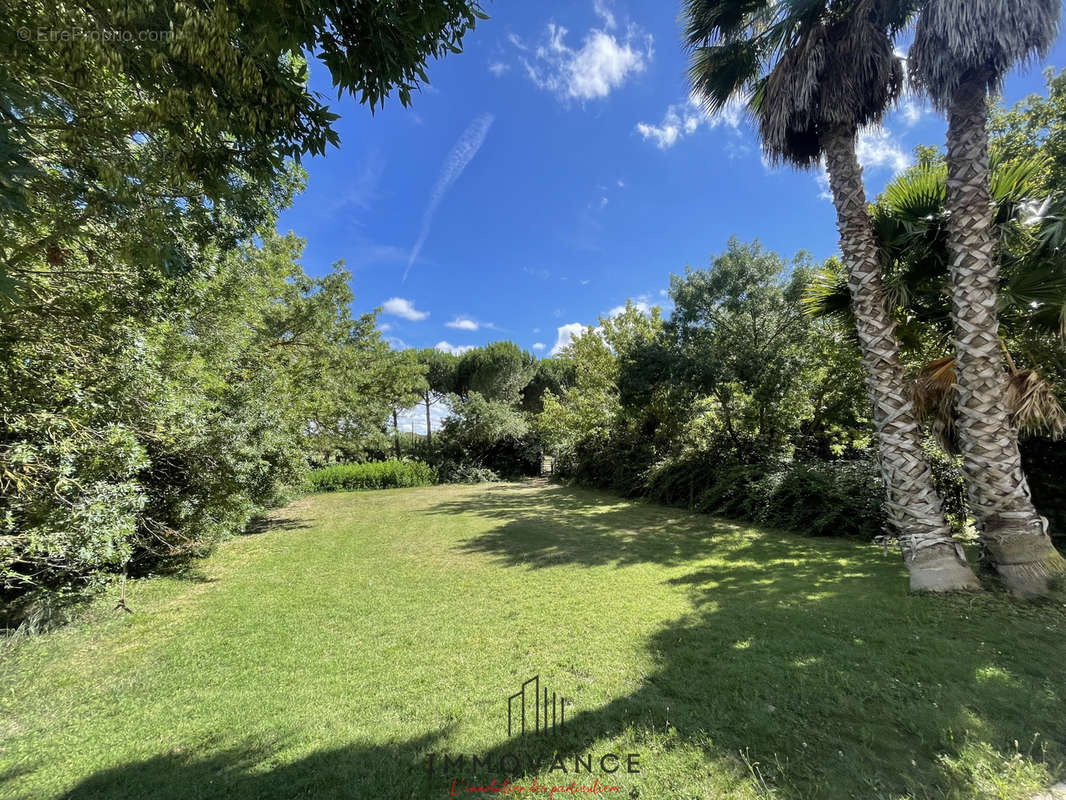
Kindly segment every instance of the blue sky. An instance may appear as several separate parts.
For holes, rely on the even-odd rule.
[[[506,338],[542,356],[627,300],[663,305],[670,273],[706,265],[732,235],[760,241],[787,257],[804,248],[820,259],[836,252],[835,216],[820,175],[765,166],[754,133],[738,113],[708,119],[688,101],[676,3],[591,0],[565,3],[492,2],[485,6],[491,18],[466,37],[464,52],[430,64],[430,84],[407,110],[394,101],[375,115],[348,97],[337,100],[324,67],[312,62],[312,84],[339,114],[340,148],[306,161],[308,188],[281,217],[278,228],[308,239],[303,268],[320,275],[341,258],[352,271],[356,313],[382,306],[381,327],[396,347],[462,348]],[[919,100],[907,98],[881,129],[864,133],[859,147],[870,197],[911,161],[915,144],[943,144],[944,121]],[[1040,64],[1010,77],[1005,96],[1011,102],[1043,87]],[[1046,63],[1066,64],[1066,47],[1060,39]]]

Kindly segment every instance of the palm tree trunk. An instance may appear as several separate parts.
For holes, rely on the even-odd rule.
[[[940,499],[933,486],[932,471],[922,449],[919,430],[899,358],[894,320],[887,306],[881,281],[881,265],[868,212],[862,173],[855,151],[855,130],[841,129],[824,133],[823,142],[853,308],[861,350],[867,388],[872,402],[880,469],[885,487],[889,520],[898,536],[912,591],[944,591],[979,588],[979,584],[959,544],[951,538]]]
[[[1009,591],[1025,596],[1047,594],[1049,577],[1066,572],[1066,561],[1057,553],[1046,531],[1046,523],[1033,506],[1020,458],[1016,433],[1005,401],[1008,378],[1000,350],[997,313],[998,271],[989,186],[986,86],[985,76],[973,75],[956,90],[949,108],[947,201],[949,246],[951,254],[952,312],[958,393],[958,431],[971,504],[987,553]]]

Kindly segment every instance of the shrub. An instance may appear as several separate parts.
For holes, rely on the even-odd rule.
[[[500,481],[500,476],[493,470],[485,467],[481,467],[450,461],[442,463],[438,471],[441,483],[453,483],[474,484]]]
[[[717,460],[709,453],[694,453],[689,458],[659,462],[647,474],[647,496],[659,502],[692,507],[699,511],[797,531],[806,535],[851,536],[870,539],[883,533],[885,522],[882,483],[875,463],[867,460],[793,462],[746,464]]]
[[[381,489],[429,486],[437,482],[437,476],[433,468],[421,462],[390,460],[389,461],[333,465],[312,471],[309,476],[309,483],[312,491],[346,491],[364,489]]]

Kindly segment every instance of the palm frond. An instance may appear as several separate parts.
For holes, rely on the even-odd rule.
[[[930,427],[939,444],[948,452],[957,452],[957,431],[956,420],[957,386],[955,379],[955,360],[949,356],[929,362],[920,369],[913,385],[913,402],[918,419]],[[1004,400],[1011,415],[1012,424],[1022,433],[1046,435],[1058,440],[1066,429],[1066,415],[1049,382],[1033,369],[1014,369],[1010,375]]]
[[[917,19],[914,40],[909,53],[910,77],[917,89],[928,93],[938,108],[946,110],[964,75],[983,75],[989,89],[996,90],[1007,73],[1016,63],[1045,56],[1056,36],[1061,12],[1060,0],[928,0]]]
[[[810,282],[805,288],[800,301],[801,308],[805,314],[813,318],[834,318],[851,322],[850,294],[846,278],[842,271],[829,269],[820,269],[813,274]]]
[[[717,42],[746,38],[758,26],[758,22],[774,10],[775,3],[770,0],[685,0],[682,9],[683,39],[690,51]]]
[[[734,95],[741,93],[750,83],[758,77],[761,66],[761,55],[758,45],[750,41],[737,41],[732,43],[699,47],[693,51],[688,72],[694,96],[709,114],[718,114]]]
[[[957,431],[955,419],[955,409],[957,397],[957,386],[955,382],[955,363],[953,357],[948,356],[929,362],[920,369],[915,379],[912,389],[913,406],[918,419],[929,427],[940,445],[947,452],[957,452]]]
[[[805,23],[799,36],[780,57],[767,77],[759,121],[764,150],[772,161],[785,161],[800,167],[810,167],[821,155],[820,139],[834,129],[853,132],[866,125],[878,122],[898,96],[902,85],[902,66],[884,29],[874,24],[870,9],[875,5],[869,0],[857,0],[850,14]]]
[[[1066,428],[1066,414],[1063,410],[1049,383],[1033,369],[1025,369],[1014,372],[1010,378],[1005,398],[1012,415],[1012,421],[1017,429],[1024,433],[1045,434],[1054,439],[1060,438]]]
[[[886,187],[881,199],[883,204],[888,207],[891,216],[901,221],[924,222],[943,215],[946,204],[947,166],[943,163],[930,163],[926,162],[906,171]]]
[[[1048,165],[1047,157],[1034,157],[1003,162],[993,158],[990,185],[991,196],[997,208],[996,222],[1000,225],[1019,217],[1022,210],[1039,199],[1044,192],[1044,178]],[[1020,220],[1024,225],[1028,220],[1024,218]],[[1027,213],[1026,218],[1032,215]]]

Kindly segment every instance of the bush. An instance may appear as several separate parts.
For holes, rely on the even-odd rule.
[[[442,464],[438,471],[441,483],[452,483],[473,484],[501,481],[499,476],[493,469],[448,461]]]
[[[437,476],[432,467],[420,462],[389,460],[388,461],[334,465],[315,470],[309,474],[309,483],[312,491],[345,491],[365,489],[379,489],[429,486],[437,482]]]
[[[794,462],[746,464],[717,460],[710,453],[696,453],[685,459],[662,461],[647,472],[647,496],[659,502],[692,507],[699,511],[797,531],[806,535],[829,536],[852,536],[869,539],[882,534],[885,524],[882,483],[875,463],[866,460]]]

